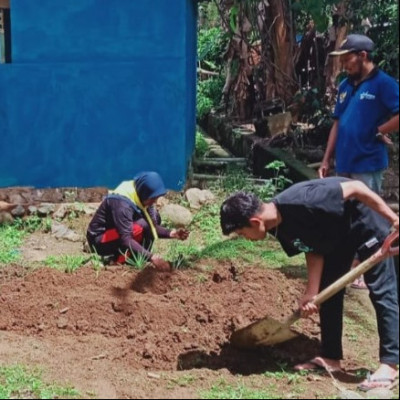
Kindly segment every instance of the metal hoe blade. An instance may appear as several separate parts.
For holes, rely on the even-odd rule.
[[[278,321],[270,317],[266,317],[248,326],[234,332],[233,333],[230,340],[233,345],[240,348],[252,348],[256,346],[263,345],[265,346],[277,344],[297,337],[298,335],[290,329],[290,325]]]

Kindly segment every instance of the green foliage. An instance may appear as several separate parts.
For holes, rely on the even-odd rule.
[[[318,31],[322,32],[326,31],[329,25],[330,21],[330,16],[335,5],[341,1],[339,0],[299,0],[292,3],[292,8],[302,19],[308,23],[309,19],[313,21]],[[308,18],[304,18],[304,16],[308,16]],[[304,30],[304,26],[302,26],[302,30]],[[303,22],[297,21],[301,24]]]
[[[222,94],[222,90],[224,85],[224,81],[223,77],[212,77],[206,80],[199,81],[197,85],[197,115],[200,119],[207,115],[211,110],[219,105],[221,100]]]
[[[273,173],[273,177],[269,181],[267,184],[265,184],[267,191],[265,194],[260,193],[260,197],[264,199],[270,199],[278,193],[285,189],[289,185],[294,182],[284,176],[284,171],[286,167],[285,163],[279,160],[275,160],[267,165],[265,168]]]
[[[269,267],[279,267],[289,264],[299,266],[304,265],[304,258],[301,256],[289,259],[274,239],[268,237],[267,241],[250,241],[243,238],[226,239],[222,234],[220,227],[220,204],[213,204],[204,207],[195,214],[191,227],[192,233],[187,241],[183,242],[177,241],[168,242],[167,254],[165,258],[170,261],[174,268],[179,269],[189,268],[192,264],[201,259],[226,260],[231,260],[239,264],[260,261]]]
[[[12,224],[7,226],[0,226],[0,265],[9,263],[17,261],[21,255],[19,249],[21,247],[23,240],[26,235],[26,232],[22,231]]]
[[[219,26],[206,29],[200,29],[198,36],[198,59],[199,65],[212,72],[219,72],[223,63],[223,55],[228,42],[228,37]],[[207,115],[212,109],[218,106],[221,100],[222,90],[224,83],[224,78],[222,74],[218,76],[212,76],[207,79],[201,80],[198,81],[197,90],[197,114],[200,119]]]
[[[218,9],[214,0],[207,0],[199,2],[198,12],[199,10],[199,27],[202,29],[208,29],[220,25],[220,18],[219,14]]]
[[[0,398],[4,399],[19,398],[26,398],[45,399],[60,398],[67,399],[78,398],[79,394],[76,390],[70,387],[61,387],[47,384],[42,381],[41,374],[38,370],[30,371],[21,366],[14,366],[10,367],[0,367]]]
[[[398,1],[390,0],[382,0],[375,2],[371,2],[369,13],[373,27],[368,30],[368,34],[374,41],[376,45],[376,48],[373,55],[374,56],[374,60],[384,71],[398,79],[399,77],[399,39],[398,34],[399,32]],[[366,7],[366,3],[361,3],[360,7]]]
[[[230,29],[234,32],[235,32],[239,29],[238,24],[239,9],[238,5],[235,4],[231,9],[230,12],[230,17],[229,21]]]
[[[198,158],[202,158],[206,156],[209,150],[209,146],[202,133],[198,131],[197,133],[196,131],[195,146],[195,156]]]
[[[31,233],[38,231],[48,232],[51,231],[52,224],[52,220],[50,217],[42,218],[37,215],[32,215],[26,218],[16,218],[13,224],[16,228],[22,230],[26,232]]]
[[[93,248],[91,251],[90,261],[93,267],[93,268],[96,272],[98,274],[103,266],[104,266],[103,261],[104,261],[102,257],[98,254],[96,250]]]
[[[325,91],[314,87],[307,89],[303,89],[297,92],[293,99],[293,103],[297,103],[300,111],[300,118],[302,122],[305,122],[316,127],[321,135],[324,133],[328,134],[332,125],[331,108],[326,104]],[[344,75],[340,75],[338,78],[338,84],[342,78],[343,80]]]
[[[217,70],[221,67],[222,56],[227,44],[227,36],[220,27],[215,27],[208,29],[200,29],[198,36],[198,62],[205,62],[208,67],[213,70]]]
[[[48,217],[46,218],[42,218],[36,215],[33,215],[26,218],[16,218],[12,224],[7,226],[0,226],[0,264],[7,264],[19,260],[21,256],[19,249],[21,247],[23,240],[27,234],[37,231],[49,232],[51,229],[52,219]]]
[[[146,266],[149,261],[147,256],[141,253],[137,253],[131,250],[128,257],[126,257],[126,262],[127,264],[135,269],[139,270],[143,270]],[[127,254],[128,253],[123,253],[121,252],[122,255],[126,256]]]
[[[264,167],[273,172],[273,177],[269,179],[263,184],[255,184],[248,179],[252,178],[251,174],[241,168],[234,166],[227,168],[226,174],[222,176],[220,182],[219,180],[218,185],[225,193],[230,193],[238,191],[244,191],[254,193],[264,201],[268,201],[293,181],[285,177],[284,173],[285,169],[285,164],[282,162],[277,160]]]
[[[277,399],[286,398],[283,393],[278,393],[276,390],[272,389],[268,391],[264,389],[255,389],[247,387],[241,382],[231,385],[227,384],[222,378],[220,381],[215,384],[208,390],[200,392],[200,398],[205,399]]]
[[[381,0],[375,1],[353,0],[346,3],[347,11],[342,19],[339,23],[349,25],[349,33],[366,32],[365,28],[362,24],[367,17],[373,27],[366,33],[373,39],[376,44],[375,59],[380,67],[390,74],[398,78],[399,76],[399,44],[398,33],[399,29],[398,6],[398,0]],[[314,21],[316,27],[319,32],[325,32],[331,22],[332,16],[334,12],[334,7],[341,1],[337,0],[299,0],[293,3],[293,9],[297,17],[296,19],[297,31],[305,31],[305,26],[310,20]]]
[[[68,273],[71,273],[75,271],[84,264],[88,261],[86,256],[82,255],[62,255],[58,256],[48,256],[44,262],[46,266]]]

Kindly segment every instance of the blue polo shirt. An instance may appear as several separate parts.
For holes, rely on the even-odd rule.
[[[357,86],[348,78],[343,81],[340,86],[336,105],[333,117],[338,120],[338,132],[336,144],[336,172],[341,173],[370,173],[386,169],[388,165],[388,155],[387,146],[380,140],[376,138],[377,128],[385,122],[393,115],[399,113],[399,85],[394,79],[382,71],[377,69]]]

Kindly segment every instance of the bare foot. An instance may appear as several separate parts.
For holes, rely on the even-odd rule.
[[[326,370],[330,372],[338,372],[342,370],[341,367],[340,361],[321,357],[320,358],[319,356],[312,359],[307,362],[300,364],[298,364],[293,368],[298,371],[307,370]]]

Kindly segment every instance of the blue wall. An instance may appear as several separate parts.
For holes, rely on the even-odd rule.
[[[196,0],[42,0],[38,2],[30,0],[11,1],[12,45],[12,64],[0,64],[0,186],[28,185],[38,187],[78,186],[115,186],[122,180],[128,179],[141,170],[155,170],[160,172],[169,188],[178,189],[184,184],[189,160],[193,151],[195,127],[196,39]]]

